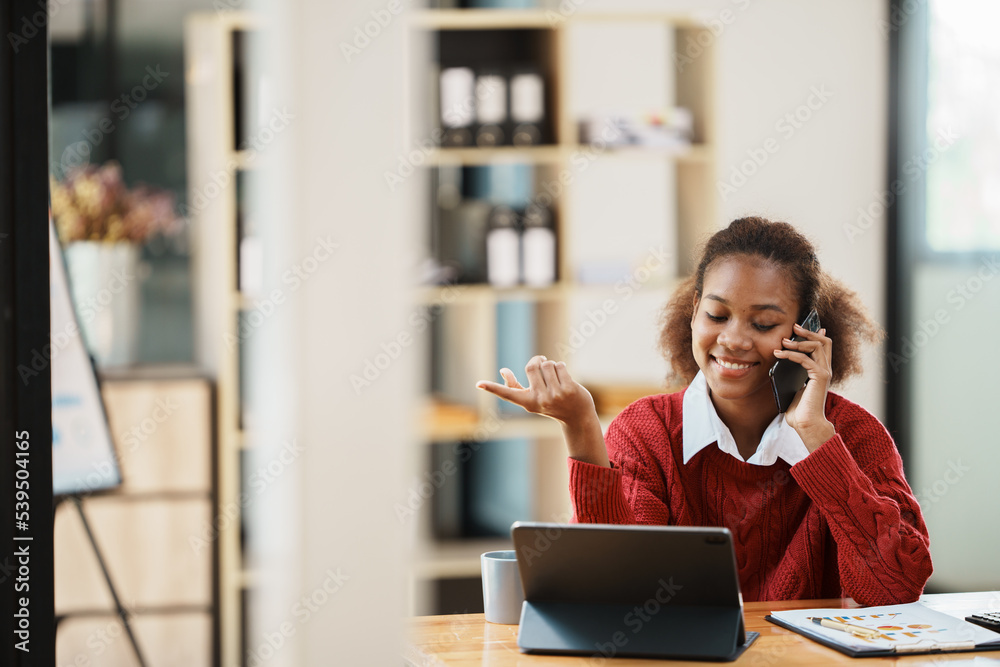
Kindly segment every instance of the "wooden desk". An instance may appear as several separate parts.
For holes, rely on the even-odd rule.
[[[721,663],[662,661],[643,659],[607,659],[596,653],[592,656],[554,656],[528,655],[520,652],[516,643],[518,626],[486,623],[483,614],[459,615],[418,617],[409,621],[410,632],[404,655],[407,664],[413,667],[449,667],[456,666],[519,667],[546,666],[565,667],[616,666],[649,667],[654,664],[689,665],[701,667]],[[793,609],[858,607],[849,600],[832,599],[824,600],[746,603],[743,609],[747,630],[760,632],[760,638],[733,664],[755,667],[775,667],[787,665],[851,665],[859,667],[904,663],[908,666],[949,664],[974,666],[1000,665],[1000,651],[879,658],[855,659],[764,620],[764,616],[772,611]],[[920,599],[936,610],[960,617],[975,611],[1000,610],[1000,592],[925,595]]]

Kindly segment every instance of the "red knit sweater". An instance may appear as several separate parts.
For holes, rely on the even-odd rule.
[[[917,502],[904,477],[902,463],[891,437],[881,423],[862,407],[829,392],[825,412],[837,434],[793,467],[780,458],[770,467],[744,463],[713,445],[700,450],[687,464],[682,463],[682,392],[642,398],[625,409],[611,424],[605,438],[612,469],[570,459],[570,487],[575,521],[593,523],[725,526],[732,532],[744,600],[810,599],[849,596],[862,605],[880,605],[916,601],[932,571],[927,530]]]

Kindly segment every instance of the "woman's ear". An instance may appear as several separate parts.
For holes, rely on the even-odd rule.
[[[694,327],[695,317],[697,313],[699,301],[699,296],[696,292],[693,296],[692,310],[691,319],[691,326]]]

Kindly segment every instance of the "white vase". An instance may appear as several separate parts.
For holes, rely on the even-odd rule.
[[[141,309],[141,282],[138,276],[140,247],[131,243],[107,243],[95,241],[77,241],[66,245],[65,254],[71,293],[78,320],[89,350],[101,368],[130,365],[136,363]]]

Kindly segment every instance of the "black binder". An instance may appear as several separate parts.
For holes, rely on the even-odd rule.
[[[728,661],[735,660],[760,634],[745,631],[741,596],[731,535],[728,529],[662,526],[630,526],[517,522],[511,528],[525,597],[518,635],[518,646],[526,653],[591,655],[595,657],[636,657]]]

